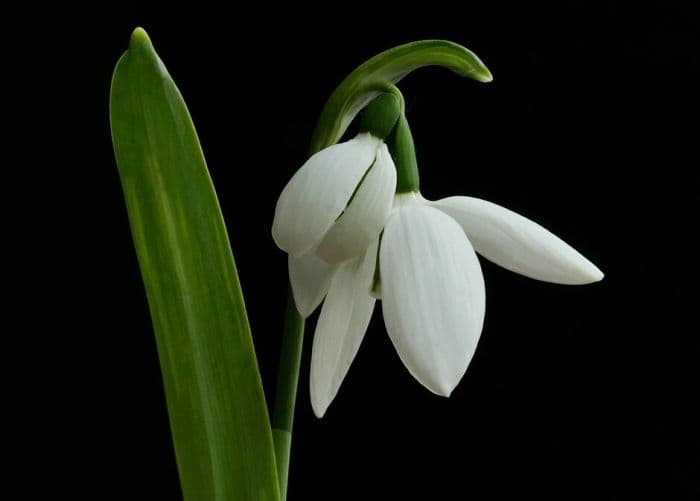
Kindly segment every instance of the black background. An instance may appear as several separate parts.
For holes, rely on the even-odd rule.
[[[474,360],[450,400],[434,396],[414,381],[400,362],[383,328],[380,307],[336,400],[322,421],[313,417],[308,396],[309,342],[305,346],[294,434],[289,499],[474,499],[635,499],[644,493],[663,500],[700,498],[697,392],[699,374],[693,237],[697,196],[697,117],[693,104],[698,82],[699,22],[688,10],[606,2],[512,9],[508,4],[450,9],[433,2],[427,10],[396,6],[392,15],[357,5],[337,5],[330,11],[279,11],[263,4],[225,14],[196,3],[177,11],[118,7],[35,14],[8,46],[28,53],[6,78],[28,92],[8,95],[24,111],[14,125],[19,137],[34,138],[23,150],[22,168],[30,174],[25,202],[37,209],[30,226],[43,262],[26,296],[47,308],[24,318],[21,338],[30,342],[20,359],[31,377],[22,398],[32,429],[23,448],[33,459],[19,462],[47,480],[24,485],[28,495],[42,487],[74,499],[181,499],[153,333],[111,147],[107,108],[111,72],[134,26],[143,25],[188,103],[219,195],[243,287],[264,384],[269,399],[275,378],[286,286],[286,258],[269,237],[274,205],[284,184],[305,159],[312,128],[327,96],[349,71],[374,54],[398,44],[422,38],[447,38],[473,49],[493,72],[494,82],[482,85],[436,68],[420,69],[401,83],[416,144],[424,194],[428,199],[464,193],[497,202],[543,224],[582,252],[606,273],[603,283],[569,288],[529,280],[482,261],[488,297],[484,331]],[[310,342],[315,316],[306,326]]]

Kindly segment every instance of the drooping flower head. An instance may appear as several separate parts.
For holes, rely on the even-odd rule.
[[[422,198],[412,137],[403,109],[383,136],[389,147],[369,133],[318,152],[297,172],[282,193],[276,209],[272,233],[278,245],[289,253],[289,274],[297,307],[305,318],[325,299],[313,339],[310,385],[312,406],[317,416],[322,416],[335,396],[357,352],[372,315],[376,299],[381,299],[386,330],[404,365],[420,383],[435,394],[449,396],[463,376],[475,352],[483,326],[485,311],[485,290],[482,272],[476,253],[511,271],[542,281],[565,284],[585,284],[603,279],[599,269],[574,249],[541,226],[501,206],[475,198],[456,196],[432,202]],[[382,107],[372,106],[373,114]]]

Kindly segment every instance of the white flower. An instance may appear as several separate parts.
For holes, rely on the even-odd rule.
[[[539,225],[507,209],[480,199],[458,196],[431,202],[424,200],[418,193],[397,196],[395,208],[385,227],[379,258],[382,287],[383,313],[388,333],[400,357],[413,376],[427,388],[438,395],[449,396],[462,377],[475,351],[482,328],[485,310],[485,290],[480,266],[475,251],[500,266],[535,279],[562,284],[583,284],[598,281],[604,276],[599,269],[570,246]]]
[[[363,255],[335,266],[310,253],[300,259],[290,258],[290,277],[296,301],[304,306],[302,313],[306,316],[326,297],[317,325],[313,341],[310,385],[312,406],[316,415],[321,418],[336,394],[358,350],[372,314],[375,300],[371,294],[377,261],[381,278],[381,296],[386,329],[401,359],[412,375],[429,390],[439,395],[449,396],[464,374],[476,348],[483,324],[485,308],[485,291],[481,269],[475,252],[508,269],[535,279],[562,284],[583,284],[598,281],[604,276],[597,267],[560,239],[539,225],[509,210],[492,203],[469,197],[452,197],[432,202],[426,201],[417,193],[407,193],[395,196],[394,207],[385,226],[381,242],[374,240]]]
[[[361,133],[352,140],[330,146],[313,155],[295,174],[283,190],[276,207],[272,231],[273,238],[278,246],[293,257],[318,255],[329,263],[339,263],[361,255],[379,234],[391,209],[396,183],[396,171],[386,145],[379,139],[368,133]],[[309,308],[305,305],[297,303],[302,313]]]
[[[603,279],[599,269],[566,243],[536,223],[498,205],[475,198],[456,196],[429,203],[417,191],[417,172],[406,177],[416,184],[412,191],[394,196],[397,185],[396,169],[385,143],[368,133],[361,133],[355,139],[328,147],[312,156],[291,179],[278,199],[272,233],[276,244],[287,252],[290,280],[297,309],[306,318],[325,299],[313,339],[310,382],[312,408],[318,417],[323,416],[339,388],[359,348],[377,300],[381,296],[386,329],[404,365],[421,384],[438,395],[449,396],[463,376],[476,349],[484,321],[486,289],[476,252],[504,268],[539,280],[564,284],[585,284]],[[396,129],[406,135],[393,139],[412,155],[412,142],[405,119],[400,118]],[[403,156],[404,171],[416,167],[414,158]]]

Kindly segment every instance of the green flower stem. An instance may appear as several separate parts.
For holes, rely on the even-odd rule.
[[[281,500],[286,499],[293,421],[303,342],[305,322],[297,310],[290,286],[289,285],[278,374],[274,406],[272,417],[272,430]]]
[[[396,167],[397,173],[397,184],[396,193],[419,192],[419,174],[418,170],[414,144],[409,125],[404,113],[401,113],[395,128],[388,139],[388,146]]]

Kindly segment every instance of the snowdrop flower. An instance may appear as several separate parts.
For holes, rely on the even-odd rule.
[[[476,253],[507,269],[535,279],[562,284],[585,284],[601,280],[603,275],[598,268],[570,246],[541,226],[501,206],[476,198],[456,196],[429,203],[417,192],[396,195],[393,210],[385,226],[377,256],[378,243],[374,242],[362,258],[353,260],[335,269],[323,265],[320,259],[308,266],[317,272],[291,274],[293,287],[319,296],[327,290],[327,296],[318,321],[313,343],[311,371],[311,396],[314,412],[321,417],[336,394],[358,350],[372,314],[375,299],[370,295],[377,261],[379,266],[383,315],[388,334],[405,366],[420,383],[435,394],[449,396],[463,376],[474,354],[482,329],[485,311],[485,287],[480,265]]]
[[[311,404],[316,415],[321,418],[334,398],[361,344],[377,299],[381,299],[386,330],[401,360],[418,382],[437,395],[449,396],[464,374],[474,354],[482,329],[485,311],[485,286],[477,254],[507,269],[538,280],[563,284],[585,284],[602,280],[602,272],[578,252],[543,227],[501,206],[476,198],[456,196],[432,202],[423,199],[418,188],[418,173],[410,130],[402,112],[389,141],[399,177],[390,179],[388,166],[393,166],[384,146],[367,138],[358,139],[376,147],[375,162],[353,198],[349,186],[339,191],[334,180],[346,176],[333,166],[342,162],[339,152],[322,151],[329,167],[321,167],[313,156],[307,163],[320,166],[297,174],[301,180],[315,175],[315,180],[291,181],[278,202],[274,229],[276,243],[288,252],[290,280],[297,308],[305,318],[325,299],[314,334],[310,378]],[[392,183],[397,191],[387,210],[386,194]],[[348,185],[360,183],[362,169],[358,168]],[[290,217],[285,211],[303,214],[303,218]],[[293,184],[315,187],[309,190],[294,188]],[[332,199],[332,193],[343,193],[338,202]],[[362,164],[367,164],[372,155],[365,153]],[[382,182],[371,180],[370,176],[381,178]],[[342,207],[351,199],[344,213]]]

